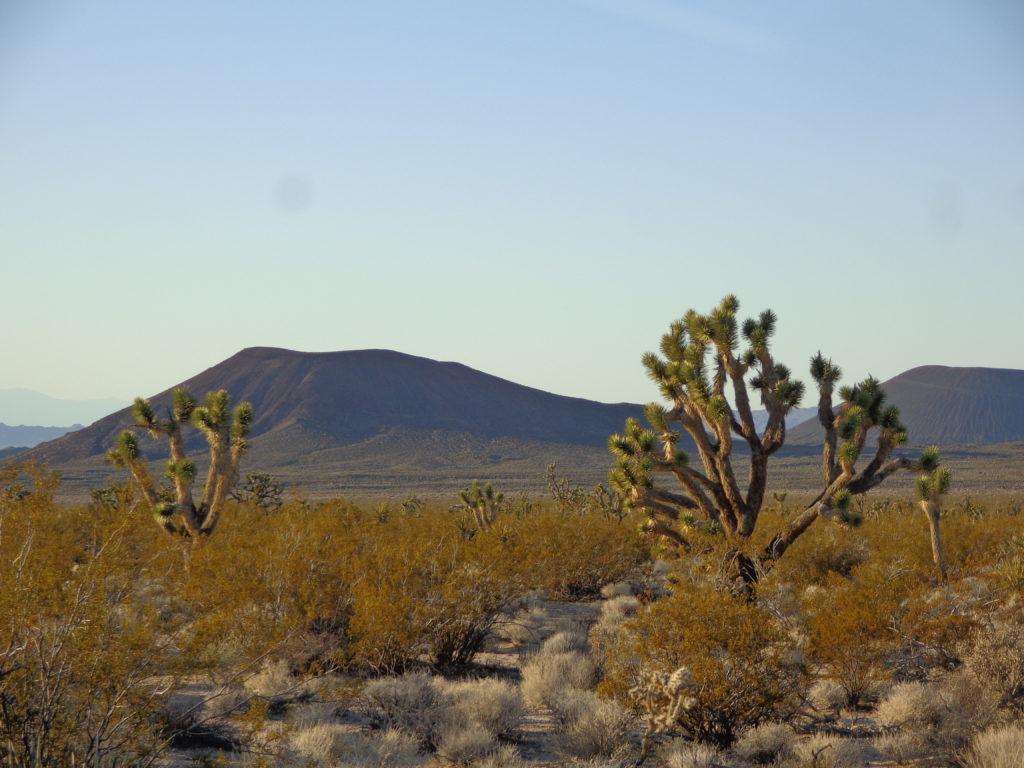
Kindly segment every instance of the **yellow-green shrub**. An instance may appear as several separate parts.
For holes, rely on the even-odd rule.
[[[686,693],[693,699],[691,707],[680,710],[675,725],[690,737],[728,747],[742,730],[772,719],[784,719],[797,710],[809,679],[798,650],[773,614],[757,603],[736,599],[705,582],[689,582],[677,586],[675,594],[645,606],[637,618],[625,623],[621,634],[608,650],[603,691],[625,703],[638,697],[629,692],[642,682],[646,672],[670,674],[683,667],[689,668],[693,683]]]
[[[169,564],[164,552],[154,547],[149,527],[141,531],[137,520],[113,517],[87,518],[56,506],[42,494],[32,494],[0,513],[0,686],[0,741],[9,765],[114,765],[161,750],[162,738],[152,724],[151,714],[173,689],[180,669],[174,645],[182,624],[160,610],[170,589],[166,576]]]

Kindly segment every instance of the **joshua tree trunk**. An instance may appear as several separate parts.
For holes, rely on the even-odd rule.
[[[948,580],[940,523],[940,511],[938,505],[932,501],[921,501],[920,504],[927,517],[929,525],[933,560],[940,577],[944,583]]]

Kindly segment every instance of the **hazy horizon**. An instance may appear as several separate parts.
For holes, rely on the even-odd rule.
[[[779,315],[776,355],[805,380],[808,357],[821,348],[852,378],[888,378],[921,364],[1024,368],[1024,349],[1010,341],[1024,322],[1018,294],[1024,238],[1024,6],[1011,2],[816,5],[608,0],[343,4],[185,1],[165,6],[106,0],[85,4],[15,0],[0,9],[0,245],[6,257],[2,389],[26,388],[64,399],[130,398],[163,390],[252,345],[314,351],[384,348],[466,365],[538,389],[606,402],[644,402],[658,397],[639,362],[675,318],[691,307],[707,311],[729,292],[739,296],[743,317],[771,306]]]

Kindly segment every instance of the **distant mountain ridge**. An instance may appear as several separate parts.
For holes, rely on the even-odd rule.
[[[557,462],[563,473],[584,485],[603,480],[612,461],[605,448],[608,435],[621,431],[626,417],[643,417],[640,404],[609,404],[548,393],[450,362],[441,362],[387,350],[310,353],[265,347],[248,348],[182,383],[200,398],[209,391],[227,388],[236,403],[248,399],[255,411],[250,454],[244,465],[320,491],[384,490],[390,487],[455,489],[477,477],[501,481],[507,487],[536,482],[547,462]],[[890,400],[900,407],[914,444],[1024,441],[1023,371],[926,367],[904,373],[884,384]],[[115,474],[101,459],[120,431],[133,424],[129,407],[106,416],[90,426],[34,448],[28,456],[60,468],[66,480],[100,484]],[[789,430],[787,443],[798,456],[820,443],[820,427],[814,418]],[[143,450],[153,461],[166,456],[167,446],[142,437]],[[191,429],[188,442],[196,457],[207,448],[201,434]],[[150,398],[159,411],[168,408],[173,387]],[[814,414],[814,408],[802,408],[795,414],[798,419]]]
[[[227,388],[236,403],[246,399],[254,405],[253,444],[265,452],[323,450],[363,441],[398,429],[415,433],[442,432],[557,444],[603,446],[609,434],[620,429],[627,417],[641,415],[641,406],[626,404],[613,405],[547,393],[477,371],[459,363],[436,361],[386,350],[368,350],[322,353],[308,353],[274,348],[250,347],[182,383],[199,396],[216,389]],[[34,455],[55,465],[104,453],[120,431],[131,424],[130,409],[122,409],[85,429],[35,449]],[[173,387],[151,398],[158,410],[168,406]],[[199,446],[202,439],[193,433],[192,440]],[[157,446],[148,446],[147,453],[161,449]]]
[[[52,397],[32,390],[21,388],[0,389],[0,422],[10,425],[28,425],[36,427],[66,427],[73,424],[89,424],[127,405],[124,401],[113,398],[78,400],[69,400]]]
[[[911,446],[991,444],[1024,441],[1024,370],[975,367],[954,367],[930,365],[911,369],[882,383],[888,402],[899,407],[902,420],[907,427]],[[823,432],[816,418],[791,430],[786,443],[791,446],[820,444]]]
[[[13,426],[0,422],[0,448],[7,447],[31,447],[40,443],[56,439],[69,432],[84,428],[82,424],[75,424],[69,427],[52,427],[30,426],[23,425]]]

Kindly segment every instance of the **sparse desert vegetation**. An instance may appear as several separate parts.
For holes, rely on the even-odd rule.
[[[873,378],[831,396],[839,370],[819,353],[811,362],[824,438],[821,491],[805,499],[769,485],[769,460],[785,438],[784,418],[802,390],[767,350],[775,319],[769,312],[741,326],[750,348],[737,356],[736,301],[730,296],[708,316],[689,313],[645,362],[673,407],[648,407],[649,430],[632,419],[609,443],[617,459],[609,488],[581,489],[548,469],[546,498],[509,497],[478,481],[441,503],[416,497],[361,505],[345,499],[284,498],[280,483],[264,472],[238,479],[253,409],[216,390],[203,408],[179,388],[164,420],[146,400],[135,401],[136,426],[171,443],[163,488],[131,432],[121,433],[110,459],[129,471],[129,483],[95,491],[88,505],[59,504],[56,474],[32,463],[6,465],[0,474],[0,753],[5,766],[208,766],[525,768],[529,766],[716,768],[846,768],[907,765],[994,768],[1020,764],[1024,707],[1024,541],[1020,500],[948,499],[951,475],[932,448],[912,457],[895,454],[907,433]],[[201,502],[193,496],[196,467],[185,455],[187,423],[204,432],[211,454]],[[868,494],[904,469],[917,475],[915,496]],[[768,425],[758,435],[750,413],[747,375],[768,411]],[[697,448],[693,462],[670,425],[682,426]],[[749,484],[741,488],[733,464],[748,463]],[[745,455],[731,450],[733,432],[748,446]],[[860,453],[873,439],[874,455],[859,466]],[[739,414],[724,396],[730,379]]]
[[[6,765],[543,766],[786,766],[935,765],[1016,766],[1023,695],[1024,624],[1020,607],[1021,516],[1014,504],[948,503],[942,521],[947,545],[948,581],[937,575],[921,510],[909,499],[875,504],[856,528],[835,520],[812,527],[759,583],[753,599],[736,598],[715,581],[730,542],[713,531],[695,531],[692,551],[664,550],[658,540],[638,531],[639,517],[570,512],[551,499],[501,503],[484,528],[460,505],[395,503],[365,508],[343,501],[289,501],[272,510],[257,502],[232,503],[216,533],[196,547],[166,536],[127,493],[77,508],[56,503],[56,478],[38,467],[8,468],[0,524],[0,701],[0,735]],[[770,531],[788,513],[766,510]]]

